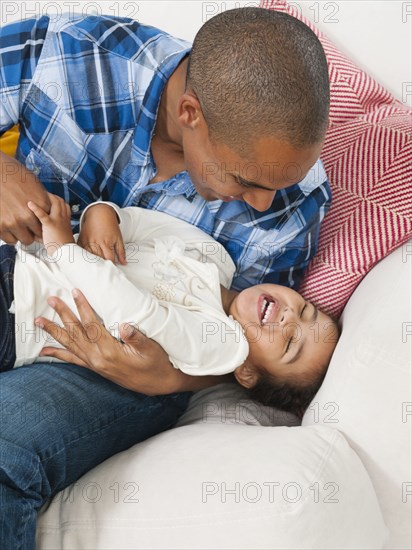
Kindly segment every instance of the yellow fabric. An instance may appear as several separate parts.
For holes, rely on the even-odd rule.
[[[14,157],[16,152],[17,144],[19,136],[19,130],[17,125],[0,136],[0,151],[4,152],[10,156]]]

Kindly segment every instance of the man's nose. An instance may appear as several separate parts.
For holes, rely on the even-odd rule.
[[[272,204],[276,193],[276,191],[255,191],[251,192],[243,193],[243,200],[255,209],[261,212],[268,210]]]

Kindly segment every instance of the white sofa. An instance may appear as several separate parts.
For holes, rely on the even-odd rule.
[[[405,549],[411,547],[411,513],[412,491],[411,454],[412,401],[411,392],[411,353],[412,331],[411,315],[412,245],[412,240],[379,263],[364,279],[347,304],[342,317],[343,332],[324,383],[301,422],[297,418],[250,402],[238,386],[224,384],[195,394],[188,409],[174,429],[154,437],[106,461],[57,496],[40,513],[37,532],[37,549],[170,549],[174,548],[369,549]],[[199,14],[195,4],[207,4],[210,11],[221,3],[171,2],[179,9]],[[143,20],[172,31],[151,15]],[[364,6],[371,29],[376,14]],[[378,39],[376,47],[387,48],[394,44]],[[138,4],[141,14],[146,13],[150,1]],[[362,38],[355,32],[351,44],[353,57],[353,44]],[[379,80],[389,87],[388,72]],[[190,39],[192,35],[176,31],[179,36]],[[325,29],[333,37],[333,25]],[[392,90],[401,100],[401,91]],[[259,2],[237,2],[254,5]]]
[[[375,266],[356,289],[342,315],[343,331],[323,385],[300,423],[296,417],[250,402],[236,385],[224,384],[195,394],[177,426],[111,458],[81,478],[78,483],[61,492],[40,515],[37,535],[38,549],[162,549],[227,548],[316,549],[410,549],[412,488],[411,465],[411,427],[412,423],[411,358],[412,326],[411,318],[412,240]]]

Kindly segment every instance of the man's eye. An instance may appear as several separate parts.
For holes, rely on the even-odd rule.
[[[252,186],[243,182],[239,179],[236,176],[235,178],[237,183],[242,187],[247,188],[251,188]]]

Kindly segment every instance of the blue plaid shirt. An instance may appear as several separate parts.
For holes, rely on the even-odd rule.
[[[232,288],[239,290],[258,283],[277,283],[296,288],[308,263],[315,253],[320,224],[330,206],[331,192],[322,163],[318,161],[301,182],[276,193],[272,206],[266,212],[259,212],[244,202],[206,201],[198,195],[186,170],[161,183],[148,184],[156,173],[150,147],[161,95],[167,81],[180,62],[190,51],[190,44],[155,28],[130,19],[107,16],[85,16],[72,14],[50,19],[44,16],[6,25],[0,29],[0,133],[19,123],[20,136],[16,158],[37,175],[48,190],[64,198],[71,206],[73,229],[77,230],[81,213],[87,204],[97,200],[109,200],[123,207],[134,205],[165,212],[199,227],[211,235],[227,249],[237,267]]]

